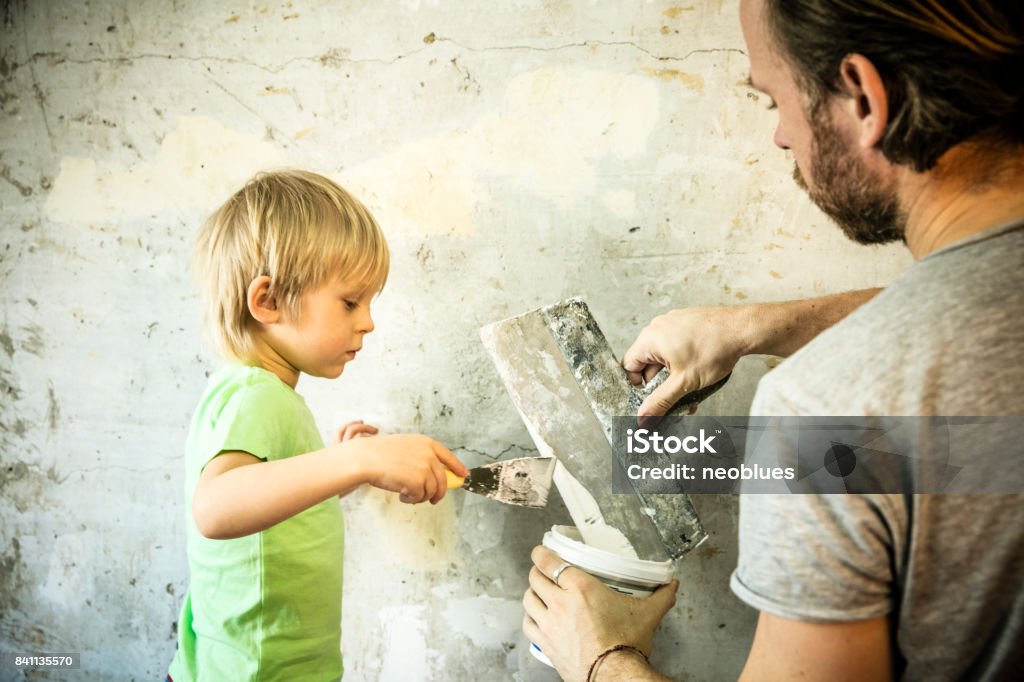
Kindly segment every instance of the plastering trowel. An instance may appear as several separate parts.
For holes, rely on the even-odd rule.
[[[612,494],[613,459],[611,445],[612,422],[615,416],[635,415],[644,397],[668,376],[665,370],[642,390],[632,386],[583,299],[574,298],[486,326],[479,333],[540,454],[555,457],[568,475],[556,475],[555,482],[586,544],[601,545],[609,528],[627,541],[641,560],[677,559],[700,544],[707,537],[687,494]],[[668,414],[684,414],[723,384],[724,380],[683,398]]]
[[[529,457],[501,461],[470,469],[466,478],[460,478],[450,471],[446,471],[447,485],[449,489],[461,488],[497,501],[517,506],[536,508],[542,508],[546,506],[555,468],[556,460],[551,457]]]

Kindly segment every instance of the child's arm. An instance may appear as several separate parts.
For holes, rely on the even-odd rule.
[[[416,434],[401,434],[366,438],[355,438],[312,452],[281,460],[267,462],[245,452],[224,452],[209,462],[200,476],[193,500],[193,515],[199,531],[208,538],[219,539],[237,538],[264,530],[332,496],[346,494],[363,483],[398,493],[403,502],[416,503],[428,500],[435,504],[443,498],[447,489],[444,471],[448,468],[461,477],[469,472],[447,448],[427,436]]]

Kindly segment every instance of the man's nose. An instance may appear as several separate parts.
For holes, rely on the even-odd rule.
[[[788,150],[790,147],[789,143],[782,131],[781,126],[777,126],[774,134],[773,141],[776,146],[783,150]]]

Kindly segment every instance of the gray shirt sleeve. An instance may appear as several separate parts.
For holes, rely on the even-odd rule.
[[[847,621],[879,617],[892,611],[896,597],[891,593],[896,559],[890,555],[893,544],[880,504],[890,503],[886,496],[840,495],[781,495],[753,494],[742,496],[740,503],[740,551],[738,565],[731,578],[731,588],[738,597],[752,607],[783,618],[806,621]]]
[[[878,617],[891,612],[898,597],[892,593],[901,559],[896,553],[905,544],[900,525],[891,521],[906,518],[905,505],[898,495],[869,495],[747,494],[740,498],[739,560],[730,582],[735,595],[752,607],[784,618],[809,621],[848,621]],[[762,378],[750,413],[771,416],[807,413],[796,387],[788,385],[782,372]]]

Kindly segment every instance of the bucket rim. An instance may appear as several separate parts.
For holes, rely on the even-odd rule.
[[[542,544],[556,553],[566,562],[598,577],[604,577],[645,587],[658,587],[671,581],[675,567],[673,560],[659,561],[651,561],[622,556],[584,544],[579,530],[575,526],[555,525],[544,536]]]

